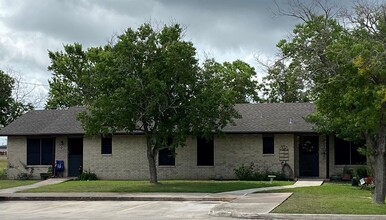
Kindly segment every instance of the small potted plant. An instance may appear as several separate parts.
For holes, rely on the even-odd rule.
[[[346,165],[343,169],[342,181],[350,181],[352,177],[353,171],[352,169],[347,166]]]
[[[52,177],[52,167],[49,167],[47,173],[40,173],[40,176],[42,180],[45,180],[49,178],[50,177]]]

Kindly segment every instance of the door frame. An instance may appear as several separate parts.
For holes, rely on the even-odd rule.
[[[299,177],[312,178],[319,177],[320,175],[320,157],[319,153],[320,145],[320,135],[316,134],[301,134],[297,135],[297,140],[298,162],[298,175]],[[311,148],[311,152],[308,154],[304,154],[305,151],[300,148],[302,148],[303,140],[308,138],[313,139],[314,139]],[[305,162],[309,165],[306,167],[311,167],[311,170],[304,170],[303,162]],[[314,162],[310,165],[308,161]],[[311,172],[308,175],[307,172]],[[311,140],[307,140],[305,141],[309,141]]]
[[[76,173],[72,170],[78,170],[79,168],[78,164],[83,167],[83,156],[84,144],[84,140],[82,136],[75,136],[73,137],[67,137],[68,149],[68,170],[67,174],[69,177],[73,177],[78,176],[78,174],[78,172],[76,172],[77,175],[73,175]],[[71,142],[70,140],[72,139],[81,139],[81,149],[82,147],[80,154],[71,154],[71,148],[73,147]],[[76,165],[72,164],[73,160],[72,160],[71,156],[79,156],[80,161]],[[72,166],[76,166],[75,168]]]

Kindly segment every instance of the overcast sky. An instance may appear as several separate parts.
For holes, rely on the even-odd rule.
[[[83,44],[85,48],[106,44],[108,39],[115,34],[120,34],[129,27],[136,28],[145,22],[150,22],[154,24],[163,24],[179,23],[187,28],[185,40],[192,41],[197,49],[199,59],[210,57],[222,62],[241,59],[257,67],[256,57],[273,57],[276,51],[275,46],[278,41],[291,31],[296,20],[286,17],[275,17],[273,13],[276,8],[272,0],[233,0],[162,0],[117,0],[113,1],[99,0],[0,0],[0,69],[12,69],[23,76],[25,82],[42,85],[37,90],[41,93],[46,94],[48,90],[47,83],[52,74],[47,69],[50,63],[47,51],[63,50],[63,44],[70,44],[76,42]]]
[[[37,84],[35,93],[46,95],[48,91],[48,80],[52,74],[46,69],[50,64],[47,51],[57,51],[63,49],[63,45],[78,42],[82,44],[85,48],[95,46],[104,45],[113,34],[120,34],[129,27],[136,28],[145,22],[150,22],[154,24],[162,24],[179,23],[187,28],[185,40],[192,41],[197,49],[199,59],[210,57],[222,62],[241,59],[257,67],[256,58],[267,59],[272,59],[277,52],[275,45],[280,39],[285,38],[299,21],[288,17],[275,16],[276,7],[272,0],[112,0],[108,1],[104,0],[0,0],[0,69],[6,69],[11,68],[22,76],[26,86]],[[287,0],[278,0],[280,7],[286,8]]]

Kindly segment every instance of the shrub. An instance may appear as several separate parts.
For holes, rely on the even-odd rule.
[[[19,173],[17,175],[16,179],[21,180],[27,180],[32,179],[33,175],[34,169],[33,167],[28,167],[24,165],[23,164],[25,172],[19,169]]]
[[[344,166],[343,170],[343,174],[352,175],[353,175],[353,169],[347,166]]]
[[[8,179],[7,178],[7,168],[2,169],[4,170],[0,170],[0,180]]]
[[[368,176],[368,171],[366,166],[365,165],[362,165],[355,167],[354,172],[357,179],[358,180],[360,179]]]
[[[87,180],[98,180],[97,176],[96,174],[89,171],[84,171],[83,173],[79,175],[78,180],[84,181]]]
[[[22,173],[18,173],[16,179],[21,180],[27,180],[31,179],[32,175],[28,174],[30,173],[20,172]]]
[[[252,180],[256,178],[253,169],[254,169],[254,165],[252,162],[249,167],[247,167],[243,164],[238,168],[234,169],[235,174],[239,180]]]
[[[255,167],[254,163],[251,163],[249,167],[248,167],[243,164],[238,168],[234,169],[235,174],[239,180],[246,180],[265,181],[269,181],[268,175],[274,175],[276,176],[275,180],[290,180],[281,172],[274,172],[267,170],[260,171],[256,170],[255,171]]]

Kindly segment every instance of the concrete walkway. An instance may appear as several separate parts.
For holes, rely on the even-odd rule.
[[[40,187],[48,185],[58,184],[72,179],[70,178],[51,178],[46,180],[38,182],[34,184],[21,186],[10,188],[8,188],[0,190],[0,194],[2,194],[17,193],[15,192],[26,190]]]
[[[260,192],[275,190],[294,188],[301,187],[319,186],[323,184],[323,180],[311,179],[306,180],[299,180],[293,185],[283,186],[279,186],[260,188],[241,190],[219,193],[219,195],[228,196],[239,196],[238,198],[228,203],[219,204],[211,210],[209,214],[215,216],[229,217],[246,218],[256,218],[262,215],[265,215],[269,213],[292,195],[292,193],[255,193]]]
[[[255,194],[255,192],[261,192],[273,190],[301,187],[319,186],[324,182],[321,180],[299,180],[293,185],[250,189],[219,193],[14,193],[19,191],[49,185],[61,183],[70,179],[52,178],[35,184],[0,190],[0,200],[18,200],[51,201],[67,200],[78,201],[218,201],[222,202],[211,210],[209,214],[213,216],[247,218],[269,214],[275,208],[287,199],[293,193],[259,193]]]
[[[57,200],[86,201],[216,201],[220,203],[209,211],[209,215],[220,217],[246,218],[261,219],[386,219],[386,216],[376,215],[338,215],[330,214],[326,215],[314,214],[283,214],[269,213],[275,208],[287,199],[293,193],[254,193],[280,189],[315,186],[319,186],[324,182],[321,180],[299,180],[294,185],[286,186],[280,186],[242,190],[214,194],[212,193],[15,193],[15,192],[48,185],[61,183],[70,179],[61,179],[55,178],[39,182],[35,184],[0,190],[0,200],[36,200],[53,201]]]
[[[239,196],[227,195],[219,195],[208,193],[103,193],[94,192],[92,193],[0,193],[0,201],[32,201],[59,201],[63,200],[68,201],[212,201],[229,202],[239,198]]]
[[[258,192],[263,192],[275,190],[286,189],[302,187],[319,186],[323,184],[323,180],[317,179],[301,179],[303,180],[299,180],[292,185],[282,186],[267,187],[261,188],[257,188],[241,190],[225,192],[220,193],[218,194],[227,195],[246,195]]]
[[[311,179],[299,180],[293,185],[285,186],[278,186],[234,191],[219,193],[16,193],[16,192],[48,185],[56,184],[71,180],[66,178],[53,178],[30,185],[22,186],[0,190],[0,201],[10,200],[45,201],[56,201],[60,200],[75,201],[216,201],[220,203],[211,209],[208,214],[213,216],[220,217],[245,218],[264,219],[358,219],[386,219],[386,216],[374,215],[313,215],[291,214],[283,214],[269,213],[275,208],[285,201],[293,193],[254,193],[282,189],[287,189],[301,187],[320,186],[324,181]]]
[[[271,212],[275,208],[287,199],[293,193],[259,193],[255,194],[251,194],[246,196],[242,196],[232,201],[227,203],[223,203],[216,206],[208,213],[213,216],[225,217],[248,218],[259,216],[263,214],[267,214]]]

